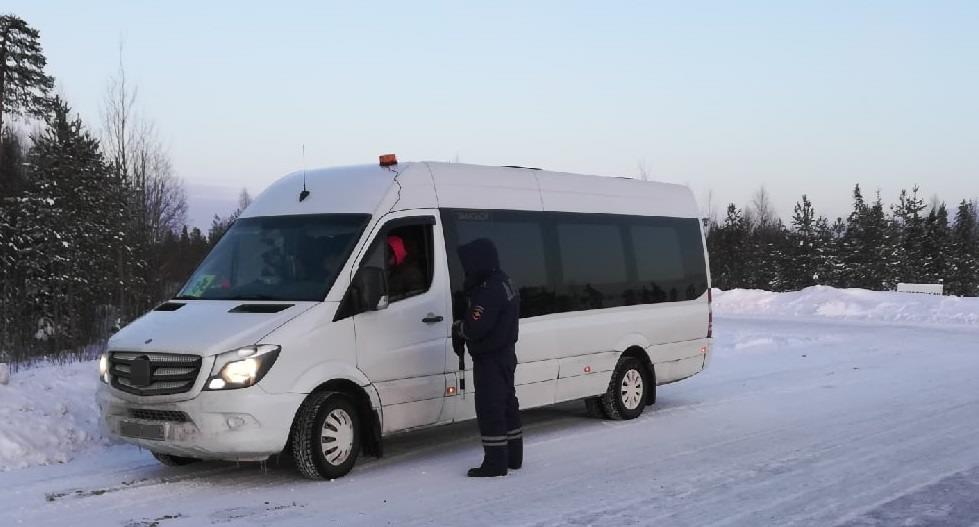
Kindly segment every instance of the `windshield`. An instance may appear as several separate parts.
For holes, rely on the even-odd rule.
[[[337,277],[369,219],[370,215],[338,214],[246,218],[237,220],[206,258],[179,293],[177,299],[311,301],[322,301]]]

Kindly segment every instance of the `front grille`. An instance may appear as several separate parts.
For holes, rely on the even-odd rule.
[[[174,422],[178,422],[182,423],[190,421],[189,417],[185,412],[179,411],[164,410],[142,409],[130,409],[128,412],[130,417],[138,419],[153,421]]]
[[[163,353],[113,352],[109,354],[110,366],[110,374],[112,386],[124,392],[142,396],[175,394],[187,392],[192,388],[200,372],[202,361],[201,357],[194,355]]]

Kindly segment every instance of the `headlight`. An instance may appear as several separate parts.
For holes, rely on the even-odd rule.
[[[259,382],[273,365],[282,347],[275,345],[256,345],[242,348],[221,354],[217,356],[208,381],[204,390],[219,390],[243,388],[251,386]]]
[[[109,374],[108,353],[101,353],[99,360],[99,372],[100,380],[104,383],[109,383]]]

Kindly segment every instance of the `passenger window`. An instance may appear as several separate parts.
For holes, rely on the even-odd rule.
[[[563,272],[564,283],[571,285],[578,285],[625,282],[627,278],[626,260],[619,226],[612,224],[581,224],[563,223],[558,225],[558,238]]]
[[[632,242],[636,257],[636,264],[639,282],[661,283],[680,281],[685,278],[685,271],[677,229],[671,226],[667,227],[644,225],[635,225],[631,227]]]
[[[707,279],[703,242],[698,219],[584,214],[557,212],[491,211],[448,209],[443,214],[453,295],[454,313],[458,319],[464,308],[462,285],[463,274],[455,248],[477,238],[488,238],[497,245],[502,268],[520,288],[522,318],[558,313],[696,299],[706,291]]]
[[[623,305],[631,297],[625,248],[620,225],[611,223],[593,224],[558,221],[557,236],[563,275],[563,280],[558,290],[557,301],[559,311],[573,311],[608,308]]]
[[[462,212],[457,212],[449,216],[449,231],[454,234],[452,247],[458,247],[479,238],[490,239],[496,245],[502,270],[508,275],[519,290],[521,301],[520,311],[523,318],[550,313],[553,301],[546,262],[544,234],[539,218],[532,218],[520,213]],[[452,277],[457,318],[462,316],[464,304],[461,300],[463,273],[457,254],[454,250],[449,253],[450,270]]]
[[[392,229],[386,233],[384,242],[385,265],[388,287],[389,302],[394,302],[424,293],[430,289],[434,270],[433,261],[434,250],[433,245],[433,229],[431,225],[410,225]]]

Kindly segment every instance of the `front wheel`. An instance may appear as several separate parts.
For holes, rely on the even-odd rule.
[[[611,419],[633,419],[641,415],[645,407],[650,386],[650,382],[645,373],[645,369],[639,359],[632,357],[624,357],[619,362],[614,371],[608,388],[605,394],[601,396],[601,404],[605,414]]]
[[[297,467],[302,475],[311,479],[334,479],[344,476],[353,468],[360,451],[360,425],[356,409],[349,399],[341,394],[330,392],[322,392],[311,395],[300,408],[292,432],[292,451]]]

